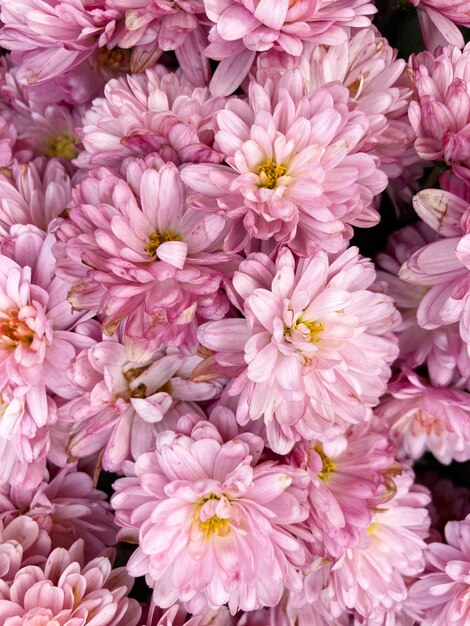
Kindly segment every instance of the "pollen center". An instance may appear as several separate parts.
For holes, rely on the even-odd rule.
[[[214,534],[220,537],[223,537],[228,535],[230,531],[230,524],[228,519],[222,519],[215,515],[213,517],[204,522],[199,521],[199,525],[205,539],[210,539]]]
[[[321,445],[322,444],[317,444],[314,449],[320,457],[322,461],[322,470],[318,473],[318,477],[322,480],[326,480],[330,475],[332,473],[336,470],[336,466],[333,460],[327,456],[325,454]]]
[[[264,187],[269,189],[273,189],[276,185],[278,178],[279,178],[285,175],[287,171],[287,167],[282,165],[278,165],[273,161],[271,159],[267,159],[264,163],[257,168],[260,183],[259,184],[260,187]]]
[[[153,231],[150,235],[149,242],[145,248],[145,250],[149,257],[154,257],[156,253],[157,248],[163,243],[171,241],[181,241],[181,238],[172,231],[168,231],[161,233],[157,231]]]
[[[319,334],[320,335],[324,329],[324,325],[320,322],[316,321],[304,321],[302,325],[306,326],[310,334],[310,343],[318,343],[320,340]]]
[[[0,341],[6,348],[15,349],[20,343],[26,346],[30,346],[34,338],[34,331],[23,321],[18,318],[18,310],[10,310],[8,312],[9,318],[0,322]]]
[[[72,133],[63,133],[50,139],[44,151],[45,156],[49,158],[57,157],[58,158],[69,161],[76,157],[79,153],[76,144],[76,139]]]

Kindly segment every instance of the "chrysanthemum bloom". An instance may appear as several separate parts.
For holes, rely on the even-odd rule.
[[[46,531],[38,526],[36,521],[27,516],[20,516],[6,524],[0,521],[0,584],[2,589],[13,580],[20,568],[29,566],[42,565],[50,554],[51,546],[51,541]]]
[[[0,240],[10,237],[10,228],[16,224],[31,224],[45,231],[52,220],[61,214],[70,201],[71,195],[71,184],[70,179],[64,167],[58,159],[37,158],[33,161],[23,164],[15,163],[5,175],[0,176]]]
[[[307,471],[311,479],[309,490],[310,515],[308,523],[318,541],[324,544],[329,554],[337,557],[341,555],[345,547],[355,547],[361,540],[363,532],[371,523],[371,510],[375,505],[388,499],[393,493],[391,478],[397,469],[388,439],[361,425],[351,429],[344,435],[324,444],[313,441],[297,443],[292,452],[289,462]]]
[[[102,450],[101,462],[104,468],[110,471],[121,471],[122,463],[127,459],[137,459],[139,455],[154,448],[156,436],[159,431],[168,429],[182,412],[202,413],[195,402],[209,400],[220,394],[223,385],[220,381],[195,382],[188,380],[194,368],[201,360],[199,356],[186,357],[175,349],[144,350],[129,341],[122,342],[110,340],[93,345],[77,357],[69,374],[77,388],[79,396],[60,408],[59,414],[62,420],[69,422],[70,431],[67,446],[68,455],[74,458],[85,457]]]
[[[126,597],[134,582],[125,572],[125,568],[113,568],[107,557],[98,557],[85,565],[83,550],[83,540],[77,540],[69,550],[57,548],[52,552],[43,566],[31,566],[20,569],[10,585],[0,584],[0,618],[4,626],[11,626],[59,624],[65,626],[136,626],[139,621],[141,609],[137,601]]]
[[[462,462],[470,459],[470,393],[449,388],[435,388],[409,370],[389,385],[388,394],[378,408],[378,415],[387,422],[390,428],[391,436],[404,451],[408,455],[413,459],[418,459],[428,450],[442,463],[449,464],[453,459]]]
[[[448,522],[445,531],[446,544],[440,543],[431,543],[426,553],[428,564],[427,572],[411,587],[408,604],[410,609],[415,613],[421,626],[440,626],[446,624],[458,626],[467,626],[470,616],[469,574],[470,566],[470,515],[461,521]]]
[[[448,0],[407,0],[418,9],[418,17],[425,45],[427,49],[433,52],[437,46],[451,44],[462,48],[465,42],[462,34],[457,25],[470,26],[470,8],[466,0],[462,0],[455,2]]]
[[[289,76],[284,76],[276,86],[269,79],[263,86],[253,81],[250,86],[248,102],[233,98],[227,103],[226,108],[215,116],[216,134],[215,147],[226,155],[227,165],[205,164],[189,165],[182,169],[183,181],[200,194],[193,199],[194,205],[204,210],[216,210],[230,218],[232,225],[226,244],[227,249],[238,250],[248,245],[251,239],[274,240],[274,245],[286,244],[298,255],[309,256],[318,246],[334,253],[344,249],[353,232],[351,226],[371,227],[379,221],[379,215],[371,206],[372,199],[386,187],[387,177],[378,169],[378,160],[360,149],[369,128],[368,117],[360,111],[348,111],[349,90],[337,84],[302,95],[302,88],[296,94],[289,86]]]
[[[396,58],[397,52],[374,29],[361,29],[346,41],[335,46],[326,46],[306,43],[300,56],[294,57],[286,53],[273,50],[260,54],[257,60],[257,79],[261,84],[270,78],[274,80],[288,72],[292,75],[291,92],[297,89],[297,73],[301,76],[304,93],[320,88],[333,81],[339,81],[348,88],[352,107],[361,110],[367,115],[369,122],[365,151],[379,156],[381,168],[390,176],[396,177],[401,173],[406,150],[411,146],[415,138],[407,118],[407,113],[411,91],[404,79],[405,60]]]
[[[391,296],[402,317],[402,322],[396,330],[399,340],[400,351],[399,358],[402,364],[412,369],[425,364],[431,384],[442,387],[452,384],[461,388],[470,385],[470,358],[466,344],[460,336],[458,322],[432,329],[425,329],[418,325],[417,312],[421,300],[428,290],[418,284],[411,284],[398,277],[401,266],[409,260],[413,253],[437,239],[436,233],[425,223],[421,222],[415,225],[405,227],[390,236],[384,252],[378,253],[377,264],[382,270],[377,271],[377,279],[387,284],[387,294]],[[426,197],[434,196],[439,204],[446,194],[437,190],[428,190],[420,193],[415,199],[415,207]]]
[[[132,48],[131,71],[137,73],[156,62],[163,51],[174,51],[179,64],[186,76],[196,84],[203,85],[207,83],[210,77],[209,62],[203,51],[207,44],[207,37],[201,22],[206,19],[203,0],[118,0],[106,0],[106,6],[123,12],[125,17],[123,27],[118,32],[116,40],[118,45],[124,49]]]
[[[133,162],[128,170],[128,182],[120,179],[108,169],[102,168],[81,183],[75,193],[73,206],[57,232],[61,242],[56,249],[59,274],[74,284],[68,295],[68,301],[78,310],[98,310],[102,317],[105,333],[112,336],[122,320],[129,316],[125,332],[137,338],[146,338],[187,349],[196,346],[195,331],[200,320],[221,319],[229,309],[226,297],[219,289],[223,273],[214,267],[231,258],[220,253],[225,225],[225,219],[219,215],[205,214],[187,207],[185,189],[176,167],[171,164],[164,165],[158,172]]]
[[[344,609],[354,609],[361,615],[368,617],[383,613],[400,607],[407,598],[407,583],[410,577],[415,577],[424,570],[425,539],[429,532],[429,514],[426,507],[430,500],[427,490],[423,487],[412,484],[413,478],[412,472],[408,472],[394,478],[397,488],[397,494],[384,504],[375,507],[372,522],[367,529],[368,547],[347,548],[344,553],[332,566],[329,576],[329,585],[325,592]]]
[[[43,82],[56,77],[78,66],[99,47],[104,46],[110,41],[115,27],[115,20],[120,17],[120,12],[104,8],[104,3],[97,3],[87,0],[0,0],[1,11],[0,16],[3,25],[0,35],[0,45],[5,48],[14,52],[14,59],[20,66],[20,77],[22,81],[29,84]]]
[[[400,270],[399,277],[406,282],[421,288],[423,294],[417,309],[417,320],[419,325],[426,329],[432,329],[458,322],[460,335],[466,343],[470,345],[470,206],[468,199],[460,197],[448,191],[436,189],[428,189],[419,193],[414,201],[414,206],[420,217],[444,238],[428,244],[416,251]]]
[[[133,575],[146,575],[148,585],[154,588],[154,602],[165,609],[177,601],[189,602],[190,612],[199,613],[206,607],[215,608],[228,602],[232,615],[239,609],[250,611],[263,606],[274,606],[279,602],[285,586],[300,590],[301,581],[296,569],[304,563],[305,554],[302,540],[296,538],[298,524],[306,519],[308,512],[305,501],[308,476],[304,471],[270,461],[257,464],[264,445],[260,438],[248,432],[224,443],[215,426],[203,420],[196,425],[190,437],[166,430],[158,435],[155,452],[145,453],[133,464],[125,464],[126,477],[114,482],[116,493],[112,499],[117,523],[122,526],[121,539],[139,540],[139,547],[128,562],[128,570]]]
[[[390,297],[369,290],[375,278],[373,263],[359,257],[357,248],[352,247],[330,264],[326,254],[320,251],[310,258],[295,262],[292,252],[283,249],[274,264],[265,254],[252,254],[241,264],[233,279],[233,298],[239,298],[239,307],[246,317],[204,324],[199,330],[200,343],[214,351],[215,371],[223,372],[228,365],[230,374],[236,377],[229,389],[229,395],[238,395],[237,418],[242,425],[263,417],[270,447],[281,454],[291,450],[295,441],[335,436],[335,432],[344,432],[348,426],[371,418],[371,409],[385,390],[390,373],[389,365],[397,356],[396,340],[391,331],[399,319]]]
[[[83,166],[94,165],[118,166],[125,157],[143,157],[156,151],[165,161],[171,161],[178,165],[185,162],[221,162],[223,155],[213,149],[214,132],[212,119],[215,112],[223,108],[226,99],[210,96],[207,88],[200,87],[195,89],[189,86],[174,73],[170,73],[162,66],[157,66],[140,75],[130,75],[124,78],[110,80],[105,89],[104,98],[97,99],[84,116],[81,133],[85,151],[77,161]]]
[[[20,141],[18,141],[18,132],[15,126],[9,122],[0,114],[0,171],[8,170],[15,160],[22,162],[31,159],[31,150],[26,146],[22,145]]]
[[[85,556],[87,561],[94,558],[108,546],[116,545],[116,529],[110,505],[106,501],[106,494],[94,488],[92,478],[71,465],[57,472],[51,479],[46,472],[43,482],[34,490],[27,490],[4,486],[0,490],[0,520],[5,524],[22,514],[31,517],[50,537],[53,548],[60,547],[69,549],[79,537],[84,540]]]
[[[374,5],[366,0],[341,1],[325,0],[307,0],[301,3],[290,0],[278,0],[275,5],[265,0],[247,3],[242,0],[219,0],[215,2],[204,0],[207,17],[214,23],[209,35],[210,44],[205,53],[211,58],[221,61],[211,82],[211,92],[221,95],[228,95],[238,87],[250,69],[256,53],[271,49],[282,50],[291,55],[298,56],[302,53],[304,42],[309,41],[331,45],[335,45],[348,39],[346,27],[364,27],[370,24],[369,16],[376,12]]]
[[[419,156],[426,160],[443,160],[452,167],[455,173],[470,184],[470,124],[469,120],[470,96],[470,43],[462,51],[452,46],[438,50],[435,56],[427,52],[412,56],[410,62],[410,75],[414,90],[414,99],[409,106],[409,120],[417,136],[415,148]]]

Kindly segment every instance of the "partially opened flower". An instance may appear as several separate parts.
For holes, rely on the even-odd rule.
[[[126,597],[134,582],[125,572],[125,568],[113,569],[109,559],[105,557],[99,557],[85,564],[83,553],[83,540],[77,540],[70,549],[56,548],[50,555],[44,565],[24,567],[18,571],[10,585],[2,585],[0,589],[0,618],[5,626],[10,626],[60,624],[62,626],[82,626],[96,624],[102,626],[136,626],[140,618],[141,610],[137,601]]]
[[[418,17],[425,45],[432,52],[440,45],[452,44],[461,48],[464,46],[464,38],[457,25],[470,26],[470,9],[466,1],[454,2],[450,0],[407,0],[418,9]]]
[[[373,197],[382,191],[387,183],[386,177],[378,168],[379,160],[361,150],[369,128],[368,117],[359,110],[349,111],[349,90],[339,85],[330,85],[307,94],[297,93],[289,87],[289,76],[283,76],[277,85],[267,80],[264,86],[255,82],[250,83],[248,102],[230,98],[225,108],[215,115],[216,134],[215,147],[226,155],[227,165],[207,164],[188,165],[182,169],[182,178],[188,186],[199,193],[192,200],[192,204],[204,211],[217,211],[230,219],[231,229],[225,247],[233,252],[253,244],[252,239],[266,241],[272,246],[287,245],[299,256],[309,256],[318,246],[330,252],[337,252],[345,248],[352,235],[352,226],[370,227],[378,223],[379,215],[372,206]]]
[[[134,464],[125,464],[126,477],[116,481],[112,504],[116,511],[116,521],[123,528],[120,537],[139,541],[139,547],[129,560],[128,569],[132,575],[146,575],[147,584],[154,588],[154,602],[165,609],[177,601],[187,602],[190,612],[199,613],[207,607],[215,608],[228,602],[232,615],[239,609],[250,611],[263,606],[274,606],[279,602],[285,586],[300,590],[301,582],[297,569],[306,559],[303,541],[296,536],[308,514],[304,498],[308,477],[305,472],[271,461],[257,463],[264,443],[257,435],[245,433],[225,443],[214,426],[202,420],[194,428],[190,437],[166,430],[158,435],[155,451],[142,455]]]
[[[215,373],[226,372],[235,379],[228,390],[229,395],[238,396],[237,418],[242,425],[252,420],[264,419],[270,448],[279,453],[287,453],[300,438],[325,440],[345,431],[348,426],[370,419],[371,409],[385,390],[390,371],[390,365],[397,355],[396,341],[391,331],[398,320],[392,301],[388,296],[369,290],[375,278],[374,266],[367,260],[359,257],[357,248],[350,248],[330,264],[325,253],[321,252],[296,263],[290,251],[282,250],[275,263],[263,254],[252,254],[241,264],[233,279],[233,300],[237,299],[246,319],[234,318],[203,325],[199,331],[200,342],[215,353],[211,357]]]
[[[451,624],[457,626],[466,626],[470,613],[469,579],[470,557],[470,514],[464,520],[449,522],[445,529],[445,535],[446,543],[431,543],[426,554],[428,566],[424,575],[411,587],[408,605],[410,610],[414,612],[422,626],[439,626],[443,624]]]

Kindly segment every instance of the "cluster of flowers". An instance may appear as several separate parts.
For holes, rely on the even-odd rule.
[[[403,61],[372,23],[377,7],[363,0],[0,0],[0,205],[0,622],[5,626],[464,626],[470,621],[470,490],[430,476],[419,485],[412,466],[427,452],[443,465],[470,460],[470,44],[465,46],[461,26],[470,26],[470,1],[409,0],[406,11],[416,11],[426,49]],[[374,260],[362,256],[351,240],[356,231],[378,225],[385,200],[394,206],[401,226]],[[147,596],[130,597],[135,577],[145,576]],[[97,485],[106,472],[112,472],[111,500]]]

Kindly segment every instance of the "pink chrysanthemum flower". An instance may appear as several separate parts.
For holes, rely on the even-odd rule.
[[[136,338],[146,338],[187,349],[196,346],[195,333],[199,320],[221,319],[229,309],[226,297],[219,289],[223,274],[215,267],[231,259],[220,252],[225,225],[223,217],[193,210],[186,205],[186,190],[174,165],[166,164],[158,171],[133,162],[128,170],[127,182],[119,178],[108,169],[102,168],[85,179],[75,192],[74,202],[67,219],[62,221],[57,234],[61,241],[56,250],[60,275],[74,284],[67,297],[76,310],[98,310],[102,317],[105,334],[112,335],[123,319],[129,318],[125,332]]]
[[[317,540],[324,544],[328,553],[336,557],[340,556],[346,547],[355,547],[361,540],[363,532],[371,523],[371,508],[390,497],[394,485],[390,478],[396,470],[396,464],[388,440],[383,436],[373,432],[361,425],[348,431],[345,435],[323,444],[313,441],[297,443],[291,454],[290,463],[307,471],[310,476],[309,495],[310,515],[308,523]]]
[[[98,557],[85,565],[83,553],[83,540],[78,540],[70,549],[56,548],[41,567],[24,567],[17,572],[11,585],[0,585],[0,618],[4,626],[11,626],[59,624],[63,626],[92,626],[94,621],[97,626],[136,626],[142,610],[136,600],[126,598],[134,582],[125,572],[125,568],[113,569],[109,559],[105,557]]]
[[[83,166],[98,165],[116,167],[127,157],[144,157],[148,154],[156,152],[166,161],[171,161],[178,165],[185,162],[220,162],[224,156],[213,149],[214,133],[212,119],[215,112],[223,108],[226,99],[210,96],[207,88],[199,87],[195,89],[189,86],[174,73],[169,73],[162,65],[148,70],[143,75],[133,75],[109,81],[105,88],[104,98],[97,99],[84,116],[81,133],[85,151],[77,162]]]
[[[407,372],[389,386],[388,393],[378,409],[379,416],[384,419],[390,428],[391,436],[404,451],[408,455],[413,459],[419,459],[428,449],[442,464],[449,464],[453,459],[462,462],[470,459],[470,393],[449,388],[436,388],[428,384],[412,372]]]
[[[9,486],[0,487],[0,518],[5,524],[22,514],[31,517],[50,537],[53,548],[60,547],[69,549],[78,538],[84,539],[85,556],[87,561],[94,558],[108,546],[116,544],[116,529],[110,505],[106,501],[106,494],[94,488],[92,479],[87,474],[77,471],[75,467],[69,466],[57,472],[51,479],[46,472],[42,483],[33,490],[20,489]]]
[[[268,80],[264,86],[251,82],[248,103],[234,98],[215,116],[216,132],[215,147],[225,154],[228,165],[202,164],[185,166],[182,171],[183,181],[201,195],[193,198],[193,204],[206,211],[211,208],[229,217],[233,225],[226,244],[226,249],[239,250],[249,244],[251,239],[274,240],[273,244],[287,245],[298,255],[309,256],[318,246],[334,253],[342,250],[353,234],[351,225],[369,227],[378,223],[379,215],[371,206],[373,197],[382,191],[387,183],[385,175],[378,168],[378,160],[363,152],[361,147],[368,130],[368,117],[360,111],[348,111],[349,91],[340,85],[332,85],[303,96],[289,88],[289,77],[285,76],[275,85]]]
[[[373,617],[402,606],[408,595],[407,581],[421,573],[424,569],[425,539],[429,532],[429,516],[426,506],[430,500],[427,490],[423,487],[412,484],[413,479],[412,472],[408,472],[394,478],[397,488],[397,492],[394,498],[375,508],[372,521],[367,530],[368,547],[346,548],[345,553],[332,565],[329,575],[329,584],[325,592],[345,610],[353,609],[365,617]]]
[[[331,45],[335,45],[348,39],[346,27],[364,27],[370,24],[369,16],[377,10],[368,0],[339,1],[327,0],[308,0],[301,2],[289,0],[279,0],[274,4],[266,0],[248,3],[243,0],[220,0],[216,1],[204,0],[207,17],[214,23],[209,35],[210,44],[205,53],[211,58],[221,61],[211,82],[211,92],[223,95],[229,95],[239,86],[249,70],[257,52],[262,52],[272,48],[283,51],[294,56],[299,56],[302,52],[304,42],[309,41]]]
[[[410,122],[417,136],[415,148],[419,156],[426,160],[443,160],[452,167],[455,173],[470,184],[470,123],[468,117],[468,112],[470,105],[470,43],[462,51],[452,46],[436,50],[436,57],[427,52],[412,56],[410,62],[410,75],[414,90],[414,100],[410,103],[409,112]]]
[[[297,89],[297,73],[301,76],[304,94],[324,86],[333,81],[339,81],[349,89],[351,106],[360,110],[367,115],[369,122],[366,145],[363,150],[379,156],[381,169],[389,176],[397,177],[402,172],[407,149],[412,146],[415,137],[407,118],[407,113],[411,92],[404,79],[405,60],[397,59],[397,52],[373,28],[360,30],[346,41],[335,46],[325,46],[306,43],[302,55],[296,57],[274,50],[260,54],[257,60],[257,81],[263,83],[270,78],[274,80],[287,73],[291,73],[291,92]]]
[[[119,31],[116,40],[118,45],[124,49],[132,48],[131,71],[137,73],[156,62],[163,51],[174,51],[181,68],[188,78],[196,84],[203,85],[208,82],[210,75],[209,62],[203,51],[207,44],[206,34],[201,22],[206,20],[203,0],[123,0],[106,0],[106,6],[124,13],[124,32]]]
[[[449,44],[462,48],[465,42],[462,34],[457,25],[470,27],[470,8],[466,0],[462,0],[455,2],[448,0],[407,0],[418,9],[418,17],[425,45],[432,53],[438,46]]]
[[[445,532],[446,544],[440,543],[431,543],[427,551],[428,570],[411,588],[408,604],[410,609],[415,613],[421,626],[441,626],[448,624],[454,626],[465,626],[469,623],[470,615],[469,575],[470,565],[470,514],[465,520],[449,522],[446,527]]]
[[[56,159],[38,158],[26,164],[13,164],[10,170],[0,177],[0,239],[9,238],[11,228],[17,224],[32,224],[46,232],[51,221],[62,213],[71,200],[71,181],[63,165]]]
[[[152,598],[145,626],[246,626],[250,626],[251,622],[240,621],[235,617],[230,614],[228,608],[224,606],[217,609],[208,609],[197,615],[191,616],[182,605],[175,604],[168,609],[161,609],[157,607]],[[253,626],[265,626],[260,624],[258,625],[253,624]]]
[[[229,395],[239,395],[236,418],[243,424],[263,417],[266,426],[269,445],[277,453],[287,453],[301,437],[309,440],[333,436],[346,430],[348,426],[371,418],[371,409],[385,390],[390,371],[390,365],[397,355],[396,341],[391,331],[398,320],[392,300],[387,296],[369,290],[376,276],[372,263],[359,257],[357,248],[350,248],[330,264],[325,253],[320,251],[309,259],[301,259],[297,264],[290,250],[282,250],[275,263],[263,254],[252,254],[241,264],[233,279],[233,292],[246,319],[228,319],[203,325],[199,331],[199,339],[203,345],[214,351],[215,371],[229,367],[230,375],[236,377],[229,389]]]
[[[419,193],[414,200],[414,207],[421,218],[444,238],[426,245],[415,252],[403,265],[398,275],[401,279],[422,289],[422,296],[417,309],[417,320],[419,325],[426,329],[434,329],[443,326],[458,323],[460,336],[468,345],[470,342],[470,194],[463,198],[448,191],[436,189],[428,189]]]
[[[12,581],[19,570],[23,567],[42,565],[50,554],[51,542],[47,532],[28,516],[20,516],[7,523],[0,521],[0,588],[4,588]]]
[[[102,451],[101,461],[105,470],[120,471],[125,460],[136,459],[142,454],[154,448],[156,436],[160,430],[168,429],[182,412],[202,413],[195,402],[209,400],[221,393],[222,385],[220,381],[198,382],[189,381],[189,377],[201,358],[197,356],[186,357],[175,349],[144,350],[124,339],[123,343],[110,340],[95,344],[87,351],[82,351],[73,364],[70,375],[80,395],[59,409],[61,419],[70,423],[67,450],[70,457],[81,458]]]
[[[166,430],[158,435],[155,451],[141,456],[136,463],[124,465],[127,477],[117,480],[112,503],[116,511],[116,522],[123,527],[121,538],[138,538],[140,546],[128,562],[128,571],[134,575],[146,575],[147,583],[154,588],[154,601],[162,608],[168,607],[176,601],[188,602],[191,612],[199,613],[206,607],[215,608],[228,602],[232,615],[239,609],[250,611],[266,605],[273,606],[278,603],[285,587],[300,589],[302,584],[296,568],[303,564],[306,555],[301,540],[296,538],[296,526],[309,515],[304,501],[308,476],[305,472],[270,461],[257,464],[264,442],[256,435],[245,433],[225,443],[215,427],[207,421],[201,421],[195,426],[190,437]]]
[[[2,115],[0,115],[0,172],[5,170],[7,171],[16,160],[22,162],[29,160],[32,155],[31,150],[18,139],[18,131],[15,126],[11,123]]]
[[[417,313],[421,300],[426,293],[426,288],[419,285],[405,282],[398,277],[401,266],[409,260],[413,253],[436,240],[437,235],[427,224],[420,222],[415,225],[406,227],[391,235],[384,252],[379,253],[377,260],[378,266],[383,269],[377,272],[377,279],[387,284],[387,294],[391,296],[402,316],[402,322],[396,330],[399,339],[400,353],[399,358],[402,364],[412,369],[425,364],[431,384],[442,387],[452,384],[462,387],[470,385],[470,358],[466,345],[461,339],[457,323],[426,330],[417,324]],[[427,190],[420,193],[415,199],[415,207],[426,198],[433,196],[441,202],[446,194],[437,190]]]
[[[54,78],[78,66],[98,48],[110,42],[115,26],[115,20],[121,16],[119,12],[104,8],[104,3],[97,3],[91,0],[0,0],[2,29],[0,33],[0,45],[5,48],[14,52],[14,58],[20,66],[20,79],[27,84],[43,82]]]

